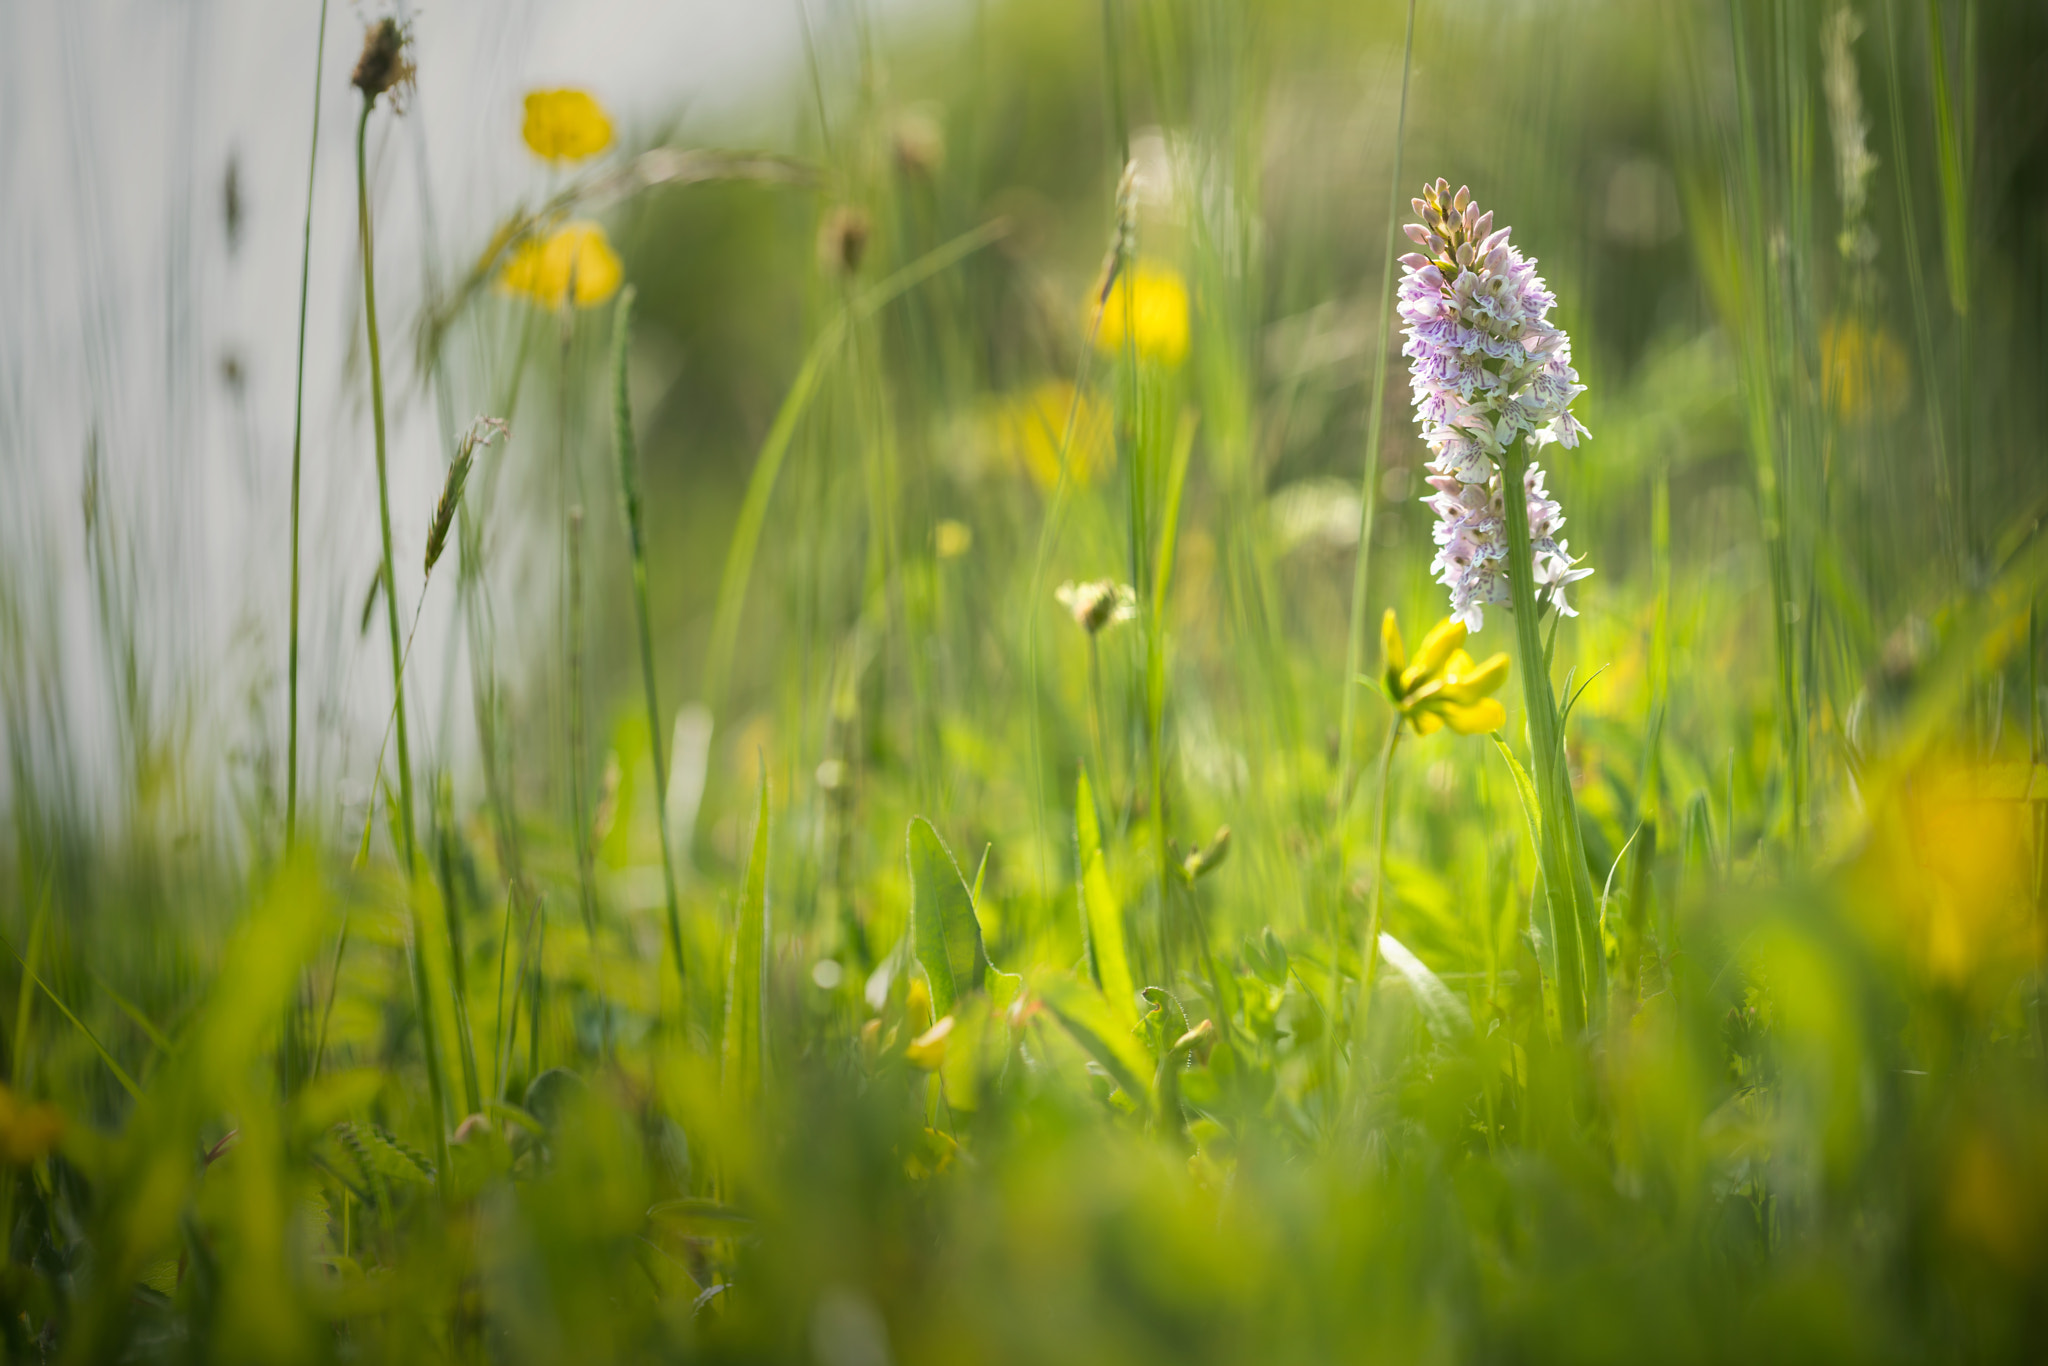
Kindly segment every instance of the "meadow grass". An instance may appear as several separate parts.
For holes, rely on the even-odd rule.
[[[403,31],[375,32],[358,69],[357,220],[385,626],[396,775],[376,749],[367,811],[299,777],[296,431],[284,814],[243,842],[203,796],[215,763],[151,732],[119,526],[85,505],[123,785],[84,772],[32,577],[0,581],[8,776],[0,1341],[9,1360],[1257,1361],[2015,1360],[2048,1328],[2048,806],[2036,603],[2048,566],[2038,327],[2048,283],[2030,54],[2048,32],[2023,5],[1752,0],[1547,6],[995,2],[879,28],[856,6],[801,12],[807,71],[768,126],[622,134],[582,93],[534,92],[524,131],[538,188],[421,310],[410,380],[434,392],[446,478],[436,506],[391,504],[385,414],[367,128],[408,63]],[[1392,297],[1407,195],[1439,174],[1470,185],[1546,275],[1574,347],[1589,441],[1541,454],[1590,577],[1561,619],[1525,571],[1494,604],[1459,657],[1439,584]],[[394,523],[458,564],[444,696],[411,712]],[[1499,532],[1525,569],[1541,534],[1511,496]],[[1512,488],[1529,451],[1493,452]]]

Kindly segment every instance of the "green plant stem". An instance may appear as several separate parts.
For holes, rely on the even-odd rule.
[[[394,724],[397,743],[402,854],[409,899],[417,864],[416,831],[403,681],[404,654],[399,629],[390,510],[386,428],[374,279],[374,251],[366,163],[366,132],[375,99],[365,97],[356,136],[357,195],[379,505],[384,593],[394,691]],[[417,1009],[434,1117],[435,1152],[442,1171],[447,1170],[447,1106],[437,1037],[419,933],[421,925],[416,905],[412,915],[414,942],[410,947]]]
[[[653,769],[668,932],[679,983],[688,983],[680,925],[680,911],[669,826],[667,800],[668,778],[661,711],[659,706],[652,641],[641,505],[638,485],[637,452],[628,392],[627,359],[631,318],[637,292],[629,285],[620,297],[616,315],[612,355],[615,444],[631,562],[643,688]]]
[[[1358,1028],[1362,1031],[1368,1020],[1377,960],[1377,944],[1383,921],[1383,896],[1386,877],[1385,853],[1390,814],[1392,762],[1404,720],[1397,711],[1389,725],[1379,764],[1379,803],[1376,822],[1373,889],[1361,959]],[[1333,934],[1332,943],[1333,969],[1333,995],[1338,1022],[1333,1035],[1342,1036],[1344,1022],[1343,995],[1335,988],[1338,941]]]
[[[338,995],[340,976],[350,935],[351,919],[344,913],[330,976],[330,986],[322,1012],[319,1032],[310,1076],[317,1077],[323,1064],[332,1012]]]
[[[386,425],[374,280],[374,250],[366,165],[366,131],[374,100],[365,99],[356,137],[358,206],[375,454],[378,488],[384,598],[394,690],[394,724],[396,735],[403,852],[408,879],[417,863],[413,792],[409,760],[409,740],[403,688],[403,652],[396,599],[393,545],[390,511]]]
[[[8,1084],[18,1094],[27,1094],[28,1082],[27,1072],[30,1031],[32,1020],[33,990],[52,895],[53,875],[46,873],[31,921],[23,964],[23,976],[17,1002],[17,1009]],[[7,1249],[0,1246],[0,1257],[7,1256]]]
[[[1334,795],[1339,816],[1346,809],[1355,757],[1354,728],[1356,717],[1357,680],[1363,668],[1370,561],[1379,478],[1380,449],[1385,397],[1395,243],[1400,241],[1398,224],[1402,205],[1399,192],[1405,129],[1405,115],[1413,48],[1415,1],[1408,4],[1395,144],[1389,180],[1386,236],[1379,304],[1373,316],[1379,328],[1372,379],[1372,395],[1368,418],[1366,460],[1360,483],[1360,519],[1349,614],[1337,782]]]
[[[1554,912],[1560,905],[1568,913],[1551,917],[1560,939],[1569,931],[1575,943],[1558,945],[1559,1020],[1568,1038],[1577,1035],[1592,1017],[1604,1016],[1604,963],[1590,881],[1579,845],[1576,811],[1565,766],[1560,723],[1540,631],[1524,479],[1529,458],[1518,442],[1499,454],[1505,496],[1503,502],[1509,537],[1509,573],[1525,703],[1542,821],[1540,859]]]
[[[312,128],[308,164],[307,192],[302,241],[301,282],[299,298],[290,501],[290,557],[286,800],[285,843],[288,851],[295,846],[298,785],[298,688],[301,569],[300,519],[305,358],[310,272],[310,251],[316,178],[327,0],[322,0],[316,49]]]
[[[600,1012],[602,1050],[608,1058],[612,1053],[610,1017],[598,927],[591,808],[588,791],[588,746],[586,730],[584,668],[584,599],[582,575],[582,532],[584,515],[581,506],[572,508],[568,515],[570,622],[568,696],[572,801],[581,911],[589,940],[593,973]]]

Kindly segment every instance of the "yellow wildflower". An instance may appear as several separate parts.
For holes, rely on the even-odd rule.
[[[26,1165],[48,1154],[62,1135],[65,1125],[63,1115],[49,1104],[25,1102],[16,1092],[0,1084],[0,1161],[15,1165]]]
[[[560,308],[571,302],[580,309],[604,303],[616,293],[623,279],[622,265],[600,224],[581,220],[567,223],[544,238],[527,238],[514,247],[499,279],[502,290],[526,296],[547,309]]]
[[[972,529],[966,523],[953,519],[941,519],[934,527],[934,542],[937,555],[941,560],[957,558],[965,554],[971,549],[973,542]]]
[[[1825,325],[1821,339],[1821,361],[1826,402],[1842,417],[1857,418],[1874,414],[1893,418],[1903,411],[1907,400],[1909,380],[1908,361],[1900,344],[1882,327],[1867,327],[1851,319],[1837,318]]]
[[[606,149],[613,141],[613,126],[600,104],[586,92],[573,89],[537,90],[525,96],[525,113],[522,135],[530,149],[541,157],[556,162],[581,161]]]
[[[954,1029],[955,1017],[948,1014],[910,1042],[906,1049],[906,1059],[912,1066],[924,1071],[938,1071],[945,1061],[948,1039]]]
[[[1854,902],[1916,976],[1961,993],[1985,1007],[2004,998],[2015,979],[2040,957],[2041,932],[2033,907],[2033,816],[2040,793],[2048,792],[2048,769],[2028,763],[1986,763],[1976,757],[1938,752],[1910,769],[1871,785],[1874,833],[1854,868],[1861,893]]]
[[[1505,707],[1491,696],[1505,682],[1509,669],[1509,657],[1500,652],[1477,664],[1462,647],[1468,628],[1457,618],[1444,618],[1424,637],[1412,659],[1408,656],[1395,613],[1390,608],[1383,617],[1382,634],[1385,663],[1381,682],[1389,700],[1419,735],[1427,735],[1445,726],[1460,734],[1482,734],[1500,729],[1506,723]]]
[[[1122,350],[1128,342],[1141,357],[1173,366],[1183,361],[1189,346],[1189,296],[1183,279],[1173,268],[1156,263],[1140,263],[1131,270],[1128,277],[1114,283],[1102,307],[1096,346],[1112,354]]]
[[[1068,381],[1050,380],[1005,401],[995,413],[992,425],[995,442],[1009,458],[1022,465],[1039,488],[1049,491],[1056,487],[1060,472],[1062,438],[1066,431],[1070,410],[1074,421],[1073,437],[1067,455],[1070,483],[1086,487],[1111,466],[1113,459],[1110,416],[1106,408],[1083,395],[1075,407],[1075,386]]]

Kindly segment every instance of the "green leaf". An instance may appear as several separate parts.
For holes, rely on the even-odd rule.
[[[721,1068],[721,1087],[728,1096],[751,1097],[758,1094],[763,1071],[764,1045],[763,1005],[767,971],[768,928],[767,869],[770,829],[770,792],[764,764],[761,774],[757,821],[729,963]]]
[[[909,823],[906,840],[912,895],[913,949],[930,982],[934,1020],[952,1013],[961,995],[984,988],[988,962],[971,893],[951,853],[930,822],[918,816]]]
[[[750,1232],[756,1226],[753,1219],[728,1205],[707,1198],[682,1198],[657,1202],[647,1210],[648,1217],[681,1233],[701,1237],[732,1237]]]
[[[1084,945],[1087,950],[1091,973],[1116,1014],[1128,1025],[1135,1019],[1135,988],[1128,961],[1121,908],[1107,872],[1094,800],[1085,767],[1077,780],[1076,817],[1076,839],[1080,885],[1078,890]]]
[[[395,1139],[376,1125],[345,1122],[336,1128],[337,1138],[352,1154],[362,1172],[365,1187],[375,1191],[378,1177],[386,1184],[432,1185],[436,1177],[435,1165],[422,1154]]]
[[[1531,777],[1497,733],[1488,737],[1508,766],[1525,815],[1527,829],[1538,864],[1535,894],[1532,898],[1532,917],[1541,969],[1547,981],[1557,981],[1557,949],[1550,899],[1542,869],[1543,847],[1541,821],[1541,805]]]
[[[719,712],[742,622],[748,586],[780,470],[804,414],[819,389],[827,368],[852,323],[868,317],[900,294],[1003,236],[1009,228],[1000,218],[977,227],[922,256],[865,291],[821,327],[778,409],[757,455],[729,546],[719,587],[702,691],[714,712]]]
[[[947,1104],[952,1110],[970,1112],[977,1109],[987,1082],[1001,1069],[1001,1045],[1007,1042],[1008,1033],[994,1017],[994,1008],[990,996],[978,994],[964,999],[954,1013],[954,1025],[948,1037],[945,1055],[939,1071]],[[989,1057],[994,1042],[996,1057]]]
[[[1147,1079],[1154,1065],[1126,1022],[1121,1021],[1101,992],[1089,985],[1065,976],[1047,973],[1033,979],[1035,993],[1081,1048],[1103,1067],[1132,1100],[1142,1100],[1148,1095]]]
[[[1289,973],[1289,957],[1286,949],[1270,926],[1265,926],[1258,937],[1246,936],[1243,948],[1245,959],[1256,977],[1275,988],[1285,986]]]

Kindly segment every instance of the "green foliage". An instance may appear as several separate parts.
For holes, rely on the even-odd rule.
[[[89,596],[104,678],[74,679],[66,594],[0,544],[0,723],[4,721],[0,1149],[0,1356],[65,1361],[1561,1362],[2027,1360],[2048,1303],[2048,747],[2041,688],[2043,281],[2035,14],[2019,5],[1725,3],[1409,6],[1002,2],[886,28],[812,7],[809,89],[774,90],[762,125],[685,114],[655,146],[544,174],[450,295],[425,301],[419,389],[519,423],[440,520],[461,565],[447,695],[407,678],[430,812],[414,813],[405,721],[396,776],[309,707],[289,738],[287,819],[218,776],[207,679],[159,678],[135,603],[147,545],[87,489]],[[1422,489],[1378,292],[1397,128],[1404,176],[1465,176],[1538,256],[1574,337],[1591,440],[1548,472],[1597,571],[1565,623],[1489,604],[1485,649],[1516,633],[1519,689],[1495,738],[1395,730],[1359,674],[1364,622],[1441,615]],[[614,303],[547,311],[489,286],[501,259],[557,217],[602,215],[633,282]],[[380,502],[382,630],[355,675],[405,669],[392,550],[434,523]],[[1109,585],[1077,619],[1058,584]]]

